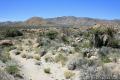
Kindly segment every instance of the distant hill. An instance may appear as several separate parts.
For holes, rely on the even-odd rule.
[[[5,22],[0,22],[0,26],[24,26],[22,25],[26,26],[24,25],[29,25],[44,26],[61,26],[76,27],[88,27],[96,25],[94,24],[99,24],[112,25],[112,26],[116,25],[120,25],[120,20],[107,20],[97,19],[84,17],[80,17],[68,16],[61,16],[63,17],[48,18],[44,19],[46,18],[37,17],[33,17],[28,19],[28,20],[21,22],[9,22],[11,21]]]
[[[25,21],[26,24],[31,25],[40,25],[47,24],[47,21],[44,19],[40,17],[33,17]]]

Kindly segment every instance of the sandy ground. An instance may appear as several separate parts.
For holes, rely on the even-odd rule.
[[[9,52],[11,53],[10,54],[11,58],[18,62],[18,63],[21,67],[21,73],[24,74],[25,80],[66,80],[64,76],[64,71],[68,69],[65,67],[61,67],[63,66],[58,63],[47,63],[49,62],[46,63],[42,57],[40,62],[41,64],[42,65],[38,65],[34,64],[38,61],[34,59],[30,59],[22,58],[21,55],[16,55],[14,54],[14,50]],[[49,66],[51,73],[52,74],[48,74],[44,73],[44,68],[48,68]],[[78,80],[78,79],[75,75],[72,80]]]
[[[33,56],[36,54],[34,53],[36,52],[32,51],[29,52],[30,47],[33,48],[34,48],[34,47],[24,44],[20,44],[22,45],[15,45],[19,47],[19,46],[23,47],[21,48],[24,49],[21,53],[20,55],[15,55],[14,51],[16,50],[14,50],[10,51],[11,60],[12,59],[14,59],[19,64],[22,76],[23,75],[25,79],[26,80],[68,80],[70,79],[66,79],[64,76],[64,71],[68,70],[67,69],[67,67],[65,66],[63,67],[60,63],[46,62],[45,61],[44,57],[41,57],[40,61],[37,60],[33,58],[29,59],[23,58],[22,59],[21,54],[31,54]],[[73,78],[69,80],[79,80],[79,71],[74,71],[74,72],[76,75],[72,77]],[[50,72],[51,72],[50,74],[46,74],[44,71],[45,68],[50,68]],[[25,39],[23,43],[27,43],[29,41]],[[37,62],[40,62],[40,65],[36,65]],[[35,42],[34,39],[33,42]]]

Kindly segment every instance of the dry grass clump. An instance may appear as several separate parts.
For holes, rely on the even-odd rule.
[[[54,62],[54,60],[52,56],[50,55],[46,55],[45,57],[45,61],[48,62]]]
[[[69,79],[75,75],[76,74],[71,71],[68,70],[64,72],[64,75],[66,79]]]
[[[55,57],[55,62],[61,62],[62,65],[66,65],[64,64],[66,63],[68,59],[65,55],[61,54],[57,54]]]
[[[42,58],[38,55],[35,55],[33,58],[37,60],[40,60]]]

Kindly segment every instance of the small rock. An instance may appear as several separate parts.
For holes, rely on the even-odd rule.
[[[36,43],[32,46],[35,48],[39,47],[40,46],[39,43]]]
[[[92,56],[88,59],[95,60],[99,58],[96,56]]]
[[[44,56],[47,52],[44,50],[43,49],[40,53],[40,57]]]
[[[69,64],[68,66],[68,70],[75,70],[76,69],[76,65],[72,64]]]
[[[39,62],[36,62],[35,65],[41,65],[41,64],[40,60]]]

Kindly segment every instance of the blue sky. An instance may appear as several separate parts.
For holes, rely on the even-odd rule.
[[[69,16],[86,17],[96,18],[105,19],[120,19],[120,0],[0,0],[0,21],[9,21],[7,20],[16,21],[25,20],[31,17],[36,16],[47,18],[55,17],[60,16]]]

